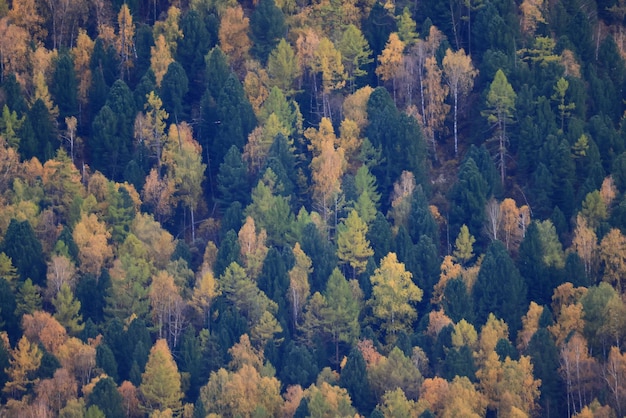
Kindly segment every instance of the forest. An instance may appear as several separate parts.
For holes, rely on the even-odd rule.
[[[420,417],[623,417],[626,409],[626,0],[0,0],[0,416],[29,418],[252,417]]]

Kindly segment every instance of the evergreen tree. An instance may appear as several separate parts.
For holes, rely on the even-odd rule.
[[[189,81],[184,69],[178,62],[175,61],[168,65],[167,71],[163,77],[160,87],[160,97],[162,97],[164,109],[170,114],[170,122],[176,124],[185,119],[186,115],[184,111],[184,98],[189,89]]]
[[[29,125],[32,130],[32,137],[25,138],[20,144],[20,150],[21,154],[24,159],[29,159],[36,156],[42,163],[52,158],[55,154],[55,152],[59,145],[57,138],[57,130],[54,125],[52,116],[42,99],[37,99],[28,112],[27,119]]]
[[[198,101],[206,88],[205,57],[211,48],[215,45],[216,39],[211,37],[206,25],[198,11],[189,9],[182,14],[179,25],[184,36],[178,42],[176,50],[177,57],[176,61],[180,63],[185,70],[189,83],[189,90],[188,94],[192,102]]]
[[[27,220],[23,221],[12,219],[6,231],[0,250],[10,257],[20,276],[21,281],[31,278],[36,285],[44,286],[46,267],[43,254],[42,246],[30,224]]]
[[[55,102],[59,108],[59,119],[64,121],[66,117],[78,115],[78,101],[77,97],[78,91],[78,82],[75,70],[74,61],[71,54],[66,49],[62,49],[56,61],[56,64],[51,85],[51,92]]]
[[[84,329],[85,325],[82,320],[82,316],[80,312],[81,305],[80,301],[76,300],[72,291],[68,284],[64,283],[61,287],[55,298],[52,301],[56,311],[54,317],[67,329],[68,333],[75,335],[79,333]]]
[[[356,276],[364,271],[367,263],[367,259],[374,254],[366,237],[367,231],[367,226],[360,218],[356,210],[352,210],[348,216],[344,223],[340,224],[338,228],[337,245],[337,254],[342,263],[349,264],[352,268],[353,273],[352,278],[356,278]]]
[[[354,346],[347,358],[346,363],[341,372],[339,382],[340,386],[347,390],[352,400],[353,405],[363,414],[366,415],[370,413],[374,406],[375,399],[369,384],[368,375],[365,361],[360,350]]]
[[[109,377],[103,377],[97,382],[89,396],[87,404],[89,408],[96,407],[100,409],[105,417],[110,418],[122,418],[126,416],[123,407],[123,402],[122,397],[118,391],[114,381]]]
[[[473,288],[477,319],[478,323],[485,323],[490,312],[507,322],[513,336],[521,326],[521,318],[524,313],[527,302],[526,296],[527,292],[526,285],[502,243],[494,240],[489,246]]]
[[[239,202],[242,206],[247,204],[249,200],[250,190],[250,186],[248,180],[246,167],[242,159],[241,153],[236,145],[232,145],[225,156],[223,161],[219,166],[219,171],[217,175],[217,189],[219,193],[218,200],[223,207],[227,207],[235,201]]]
[[[104,371],[109,377],[115,381],[118,381],[118,365],[116,361],[113,353],[109,347],[106,343],[102,343],[96,347],[96,366]]]
[[[458,180],[452,188],[449,197],[451,206],[450,213],[450,236],[456,236],[462,225],[467,225],[470,233],[476,237],[480,237],[485,220],[485,211],[488,195],[487,183],[479,171],[474,160],[470,157],[461,165],[458,175]]]
[[[281,38],[285,36],[286,28],[285,17],[281,9],[276,6],[274,0],[260,0],[250,17],[250,25],[251,35],[253,42],[252,52],[264,65],[270,53],[276,46]]]

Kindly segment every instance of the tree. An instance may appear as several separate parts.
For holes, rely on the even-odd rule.
[[[64,51],[57,57],[55,69],[53,74],[52,93],[55,101],[59,107],[59,116],[63,121],[65,117],[77,116],[79,110],[77,97],[78,89],[78,84],[73,59],[71,55],[68,51]]]
[[[372,308],[375,317],[382,321],[381,326],[385,331],[388,338],[403,330],[409,331],[417,316],[413,303],[421,301],[423,292],[411,280],[412,274],[405,270],[404,264],[399,262],[395,253],[390,253],[381,260],[380,265],[370,278],[372,285],[372,297],[368,302]]]
[[[183,394],[181,390],[181,377],[167,344],[164,339],[158,339],[151,349],[148,361],[146,365],[145,371],[142,375],[142,382],[139,388],[144,400],[144,407],[149,411],[163,411],[167,409],[178,411],[181,407],[181,401]]]
[[[423,94],[425,103],[423,119],[423,128],[426,139],[432,143],[433,151],[436,160],[436,134],[443,124],[448,113],[450,106],[445,103],[445,99],[449,93],[449,87],[442,82],[442,72],[437,63],[436,57],[427,57],[424,66],[425,74],[423,81]]]
[[[253,54],[257,56],[263,65],[266,63],[271,51],[275,48],[281,38],[285,37],[286,28],[285,17],[281,9],[275,4],[274,0],[260,0],[256,6],[250,17],[250,30],[252,37],[253,45],[251,49]]]
[[[295,259],[295,263],[293,267],[289,272],[290,285],[288,291],[288,298],[291,304],[293,324],[294,328],[297,328],[299,324],[299,317],[307,300],[310,295],[309,274],[313,271],[311,260],[301,248],[300,244],[297,242],[292,250]]]
[[[27,391],[31,384],[36,383],[37,379],[33,379],[33,372],[39,368],[43,354],[37,345],[31,342],[24,336],[22,336],[16,346],[11,352],[10,367],[6,371],[9,379],[2,390],[17,399],[22,393]]]
[[[607,235],[601,240],[599,248],[599,257],[604,267],[603,280],[613,285],[620,295],[623,289],[622,278],[626,269],[626,239],[618,229],[611,229]]]
[[[120,57],[121,68],[120,69],[120,74],[122,79],[130,79],[130,70],[133,66],[133,62],[132,57],[135,50],[135,25],[128,5],[125,2],[120,9],[117,17],[118,27],[118,33],[116,45],[116,48]]]
[[[474,159],[470,157],[463,162],[459,170],[457,177],[457,182],[450,191],[449,199],[451,203],[450,218],[450,227],[452,234],[461,229],[461,225],[466,225],[473,236],[479,237],[486,218],[485,211],[488,195],[488,185],[478,168]]]
[[[73,238],[79,250],[78,256],[80,263],[79,270],[84,273],[89,273],[99,277],[101,270],[109,261],[112,257],[113,253],[108,241],[110,237],[110,233],[106,230],[105,224],[99,220],[95,214],[90,214],[82,213],[79,221],[74,228],[73,234]]]
[[[335,147],[336,137],[330,119],[323,118],[317,131],[313,128],[306,129],[304,136],[310,141],[309,149],[313,152],[313,157],[310,164],[312,171],[312,178],[314,185],[313,196],[320,210],[324,221],[329,222],[332,211],[331,206],[338,201],[341,190],[341,184],[340,179],[344,172],[346,163],[344,156],[344,149]],[[335,215],[337,215],[337,207],[335,207]]]
[[[179,120],[184,118],[185,114],[183,106],[183,101],[189,90],[189,81],[184,69],[180,63],[174,61],[169,64],[161,82],[160,88],[160,92],[163,102],[163,107],[169,114],[171,120],[177,124]]]
[[[250,24],[250,19],[244,16],[242,6],[238,5],[235,7],[228,7],[224,12],[222,16],[219,28],[219,38],[221,50],[226,54],[232,67],[238,73],[243,72],[243,65],[248,56],[249,51],[251,47],[251,41],[248,36],[248,32]]]
[[[56,310],[54,317],[65,327],[70,334],[75,335],[81,332],[85,327],[82,316],[80,312],[81,305],[80,301],[76,300],[70,286],[66,283],[64,283],[59,290],[52,302]]]
[[[234,202],[239,202],[243,205],[249,201],[250,186],[248,181],[247,170],[239,150],[236,145],[232,145],[224,157],[224,161],[220,164],[217,176],[217,189],[219,193],[217,200],[224,207],[228,207]]]
[[[156,80],[156,84],[160,87],[164,76],[168,69],[170,64],[174,62],[170,49],[163,34],[161,34],[156,38],[155,45],[150,48],[151,52],[150,67],[154,73]]]
[[[373,407],[374,401],[367,374],[366,364],[360,350],[356,347],[354,347],[347,358],[346,364],[341,371],[339,383],[341,387],[346,388],[354,406],[362,413],[368,413]]]
[[[253,279],[257,279],[263,267],[264,261],[269,250],[265,243],[267,236],[266,230],[260,230],[257,235],[254,219],[248,216],[238,235],[240,251],[240,257],[249,276]]]
[[[339,365],[339,342],[351,343],[357,337],[359,330],[358,316],[360,311],[360,297],[354,293],[353,288],[356,283],[356,281],[348,282],[338,269],[334,269],[328,280],[324,297],[326,302],[321,311],[323,323],[323,327],[330,336],[332,341],[335,345],[335,363]]]
[[[168,167],[169,177],[174,181],[175,189],[175,196],[189,209],[191,217],[191,222],[192,242],[195,242],[195,211],[201,199],[202,193],[202,184],[206,167],[202,162],[202,150],[197,141],[193,138],[193,134],[190,126],[185,121],[179,125],[170,125],[169,137],[164,152],[163,157]]]
[[[162,174],[161,168],[163,159],[162,156],[167,138],[165,133],[166,121],[169,115],[162,107],[162,101],[158,95],[152,90],[146,97],[147,101],[144,106],[146,112],[138,114],[135,120],[134,131],[135,140],[147,147],[157,162],[157,176],[160,181]]]
[[[367,233],[367,225],[361,219],[356,210],[352,210],[345,221],[338,227],[337,246],[337,254],[342,263],[350,264],[353,271],[353,279],[364,271],[367,263],[368,258],[374,254],[366,237]]]
[[[6,231],[1,247],[1,251],[9,257],[19,273],[21,282],[31,277],[35,284],[43,285],[45,276],[45,266],[42,245],[35,235],[35,233],[31,225],[27,220],[19,221],[16,219],[12,219]]]
[[[353,24],[349,24],[343,32],[338,44],[338,48],[341,54],[343,63],[347,73],[347,78],[350,83],[350,89],[353,94],[356,86],[355,80],[367,74],[363,67],[373,62],[373,58],[371,58],[372,52],[367,41],[358,27]]]
[[[470,56],[465,54],[464,48],[454,52],[450,49],[446,49],[446,54],[442,61],[444,77],[449,87],[454,99],[454,134],[455,144],[454,148],[456,156],[458,153],[458,133],[457,124],[459,99],[468,94],[473,86],[474,79],[478,75],[478,71],[473,66]]]
[[[311,63],[312,70],[316,73],[321,73],[322,77],[322,94],[323,116],[327,118],[332,118],[332,113],[329,98],[331,92],[343,88],[346,76],[340,53],[336,48],[332,41],[325,37],[319,41],[319,43],[313,54],[313,59]]]
[[[101,376],[87,396],[89,407],[84,417],[97,418],[103,417],[112,418],[124,418],[126,415],[122,407],[122,398],[117,389],[115,382],[109,377]]]
[[[527,289],[523,280],[501,241],[494,241],[490,245],[480,268],[477,280],[474,285],[473,292],[477,310],[477,314],[479,323],[485,322],[489,314],[493,313],[504,320],[514,333],[521,327],[521,318],[525,310]]]
[[[378,57],[379,64],[376,69],[376,73],[383,81],[387,81],[391,80],[393,84],[393,90],[394,104],[396,101],[396,80],[400,74],[401,66],[402,68],[403,53],[405,45],[399,38],[397,33],[394,32],[390,34],[384,50],[382,52]]]
[[[296,92],[294,88],[294,83],[300,75],[301,71],[293,49],[289,43],[283,37],[269,55],[267,66],[267,71],[269,78],[270,85],[280,88],[285,95],[289,97],[293,96]]]

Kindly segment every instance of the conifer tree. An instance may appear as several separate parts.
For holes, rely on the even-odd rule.
[[[367,259],[374,254],[366,237],[367,231],[367,225],[360,218],[356,210],[352,210],[345,222],[340,225],[338,229],[337,244],[338,247],[337,254],[342,263],[349,264],[352,268],[353,272],[352,279],[356,278],[356,275],[363,272],[367,263]]]
[[[54,316],[67,330],[70,334],[75,335],[81,332],[85,326],[82,322],[82,315],[80,314],[81,302],[74,298],[74,294],[68,284],[64,283],[61,287],[55,298],[52,300],[52,304],[55,306],[56,312]]]
[[[178,411],[181,407],[181,400],[183,396],[181,388],[181,376],[175,363],[167,343],[164,339],[159,339],[152,348],[142,378],[142,382],[139,388],[144,400],[144,407],[149,411],[163,411],[167,409],[174,411]]]

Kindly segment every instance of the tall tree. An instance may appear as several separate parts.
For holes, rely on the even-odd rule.
[[[128,80],[130,77],[130,71],[134,64],[132,59],[135,48],[135,26],[132,15],[128,6],[125,2],[120,9],[117,17],[118,27],[118,34],[116,42],[116,48],[120,57],[120,61],[121,65],[120,70],[120,74],[122,79],[126,78]]]
[[[251,41],[248,35],[250,24],[250,19],[244,16],[243,8],[238,4],[237,6],[227,8],[224,12],[222,16],[219,28],[219,34],[220,46],[222,50],[226,55],[232,68],[238,73],[242,73],[245,60],[248,58],[249,51],[251,47]]]
[[[405,45],[399,38],[397,33],[394,32],[389,35],[389,39],[383,51],[378,57],[379,64],[376,69],[376,73],[383,81],[387,81],[391,80],[393,85],[393,90],[394,104],[396,101],[396,81],[399,76],[402,67],[403,53]]]
[[[344,30],[338,44],[338,48],[342,56],[343,63],[346,70],[351,92],[354,92],[357,78],[365,76],[367,73],[364,67],[373,62],[373,58],[371,58],[372,52],[363,34],[359,28],[353,24],[349,24]]]
[[[325,293],[325,305],[322,309],[321,313],[323,318],[323,328],[330,336],[335,348],[335,364],[339,364],[339,342],[349,343],[353,342],[356,338],[359,332],[359,327],[358,318],[360,311],[360,298],[354,293],[353,288],[355,281],[348,282],[338,269],[334,269],[328,281]]]
[[[390,253],[381,260],[380,265],[370,278],[372,285],[372,297],[368,302],[372,308],[374,316],[382,322],[381,327],[385,332],[388,339],[392,340],[397,332],[410,329],[417,317],[417,312],[414,304],[422,299],[423,292],[411,280],[412,274],[405,270],[404,264],[399,262],[395,253]]]
[[[293,49],[289,43],[283,37],[269,55],[267,66],[267,70],[270,84],[280,88],[286,96],[293,96],[295,93],[294,84],[296,80],[300,75],[301,71]]]
[[[189,210],[191,218],[191,224],[192,242],[195,242],[195,212],[201,200],[202,192],[202,185],[206,165],[202,163],[202,150],[199,144],[193,137],[193,133],[190,126],[185,121],[182,124],[170,125],[169,136],[164,152],[163,157],[168,167],[169,176],[174,182],[176,192],[175,197],[179,199],[183,204]]]
[[[448,49],[442,62],[444,75],[445,80],[449,87],[454,100],[454,147],[455,155],[458,155],[458,130],[457,126],[458,114],[458,108],[459,100],[469,93],[473,86],[474,78],[478,75],[478,71],[473,66],[470,56],[465,54],[464,48],[454,52]]]
[[[500,171],[501,183],[505,184],[507,150],[508,138],[506,129],[508,124],[512,123],[515,106],[515,101],[517,96],[503,71],[500,68],[496,73],[492,82],[487,96],[486,103],[487,109],[482,113],[487,119],[494,129],[495,133],[493,140],[497,142],[497,151],[498,163]]]
[[[474,285],[473,292],[477,309],[478,322],[485,321],[491,312],[506,321],[513,333],[521,328],[521,320],[526,304],[526,286],[523,280],[501,241],[495,241],[490,244],[481,266],[476,283]]]
[[[139,388],[144,400],[144,407],[150,411],[164,411],[169,408],[172,411],[178,411],[181,407],[181,401],[183,394],[181,388],[181,377],[165,339],[158,339],[150,351],[149,359],[142,377],[142,382]]]
[[[374,254],[366,237],[367,233],[367,225],[360,218],[356,210],[352,210],[345,221],[338,227],[337,246],[337,254],[342,263],[349,264],[352,268],[353,273],[352,278],[354,279],[365,270],[368,258]]]
[[[311,260],[301,248],[300,243],[295,243],[293,250],[293,254],[295,258],[295,264],[289,272],[290,283],[287,296],[291,305],[293,325],[296,329],[299,324],[299,318],[310,294],[309,274],[313,271]]]
[[[45,278],[45,266],[42,245],[35,235],[35,233],[30,223],[26,220],[21,222],[16,219],[12,219],[6,231],[1,247],[1,251],[10,257],[20,276],[21,281],[31,278],[35,284],[43,285]]]
[[[271,51],[275,48],[281,38],[285,37],[286,28],[285,17],[282,10],[275,4],[274,0],[260,0],[256,6],[250,17],[250,28],[253,44],[251,52],[256,55],[263,64],[265,64]]]

